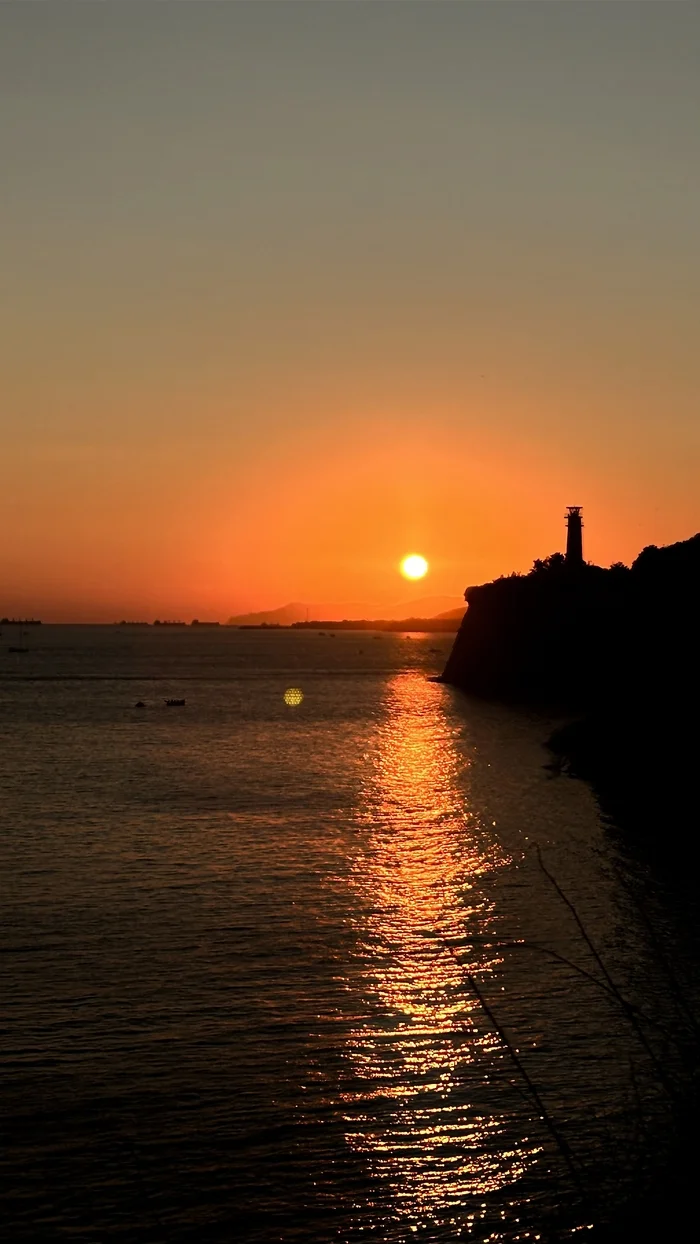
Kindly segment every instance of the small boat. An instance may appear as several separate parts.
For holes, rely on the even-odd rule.
[[[166,706],[172,707],[176,707],[185,706],[186,702],[184,698],[170,698],[165,700]]]
[[[143,701],[139,701],[133,706],[138,709],[142,709],[146,707],[145,703]]]

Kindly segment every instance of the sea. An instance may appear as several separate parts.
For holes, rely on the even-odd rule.
[[[692,968],[673,909],[645,859],[602,814],[588,785],[556,772],[544,744],[557,716],[479,702],[437,682],[452,635],[217,628],[42,626],[0,636],[1,913],[0,1102],[4,1133],[0,1193],[7,1241],[184,1242],[536,1241],[584,1237],[655,1177],[670,1126],[667,1082],[676,1072],[673,1036]]]

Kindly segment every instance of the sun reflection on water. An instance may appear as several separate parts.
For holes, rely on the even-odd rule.
[[[350,881],[356,897],[359,980],[352,981],[357,1017],[346,1048],[352,1071],[342,1097],[348,1144],[369,1159],[372,1171],[390,1188],[391,1213],[415,1228],[445,1217],[468,1232],[476,1198],[512,1184],[525,1171],[536,1151],[533,1142],[505,1140],[503,1119],[494,1114],[488,1076],[503,1057],[499,1039],[487,1023],[447,942],[468,937],[479,940],[467,953],[466,968],[483,980],[499,963],[497,951],[488,947],[490,937],[495,942],[493,902],[479,891],[479,878],[510,863],[490,832],[480,825],[465,797],[466,777],[443,706],[443,690],[417,674],[402,674],[391,680],[362,795],[361,819],[366,831],[364,846],[355,859]]]

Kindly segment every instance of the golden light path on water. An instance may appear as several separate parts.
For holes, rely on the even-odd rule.
[[[486,1020],[466,979],[465,970],[485,982],[499,961],[495,950],[460,948],[460,964],[443,940],[493,937],[494,905],[479,893],[478,879],[510,864],[492,835],[465,805],[465,774],[443,706],[444,690],[418,674],[399,674],[390,683],[363,793],[362,819],[367,835],[352,868],[351,882],[358,904],[357,953],[361,963],[357,1021],[347,1044],[354,1089],[344,1094],[348,1143],[366,1156],[376,1177],[391,1189],[392,1215],[415,1231],[436,1221],[450,1222],[468,1232],[470,1223],[480,1216],[478,1198],[514,1183],[530,1164],[539,1148],[531,1138],[514,1143],[512,1125],[506,1141],[503,1119],[492,1112],[494,1093],[483,1089],[503,1055],[500,1040]]]

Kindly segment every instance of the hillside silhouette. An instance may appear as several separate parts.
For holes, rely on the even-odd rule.
[[[512,699],[551,701],[574,707],[590,707],[613,697],[641,695],[669,699],[698,679],[697,611],[700,600],[700,534],[666,548],[646,547],[629,569],[620,562],[607,569],[590,564],[570,566],[560,552],[535,562],[529,574],[514,574],[465,590],[468,607],[442,679],[469,692]]]
[[[447,596],[431,596],[403,601],[388,605],[365,602],[348,602],[322,603],[292,602],[277,609],[252,612],[233,616],[228,619],[227,626],[257,626],[266,625],[291,626],[296,623],[322,620],[321,625],[331,622],[350,621],[377,618],[394,621],[409,618],[433,618],[447,613],[450,617],[459,617],[464,611],[464,606],[459,604],[458,598]]]
[[[555,733],[550,744],[565,768],[592,780],[604,805],[620,819],[631,818],[639,825],[657,826],[660,808],[677,824],[686,824],[688,807],[693,806],[697,749],[700,739],[697,698],[700,687],[700,647],[697,640],[700,605],[700,533],[667,547],[647,546],[629,569],[620,563],[607,569],[588,564],[571,567],[561,553],[534,563],[530,574],[509,576],[466,590],[468,608],[441,679],[471,694],[549,706],[580,717]]]

